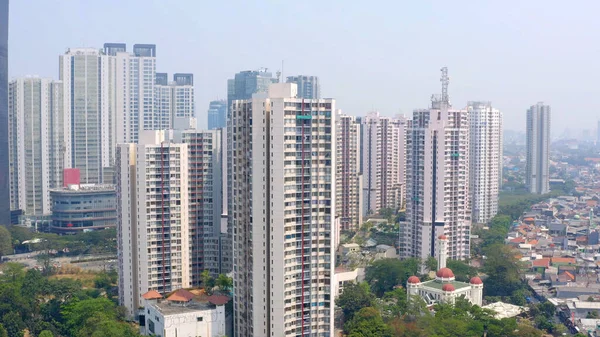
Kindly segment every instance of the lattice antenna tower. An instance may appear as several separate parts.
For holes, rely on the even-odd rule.
[[[448,90],[449,80],[448,73],[448,69],[447,67],[443,67],[442,69],[441,67],[441,77],[440,81],[442,82],[442,87],[441,102],[442,108],[448,109],[450,105],[449,100]]]

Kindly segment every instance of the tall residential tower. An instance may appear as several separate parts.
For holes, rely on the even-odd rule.
[[[502,129],[502,113],[492,107],[490,102],[469,102],[467,108],[469,115],[470,139],[469,143],[470,153],[470,185],[472,216],[472,221],[478,223],[485,223],[495,216],[498,210],[498,195],[502,177],[502,159],[503,148],[502,140],[503,136]]]
[[[471,213],[469,207],[469,137],[468,110],[451,110],[447,90],[448,81],[447,68],[442,68],[442,97],[433,97],[431,109],[415,110],[407,131],[407,164],[406,179],[407,183],[406,222],[401,224],[400,237],[400,257],[416,257],[424,260],[430,256],[436,256],[437,238],[442,235],[448,236],[448,257],[455,259],[464,259],[470,257],[470,245]]]
[[[222,128],[226,128],[227,124],[227,101],[223,100],[216,100],[209,103],[208,116],[208,129],[210,130]]]
[[[297,85],[292,83],[270,85],[268,93],[255,94],[252,99],[233,101],[228,121],[229,177],[229,220],[233,227],[234,267],[234,322],[236,336],[333,336],[334,306],[332,279],[335,265],[334,236],[336,162],[335,102],[331,99],[297,99]]]
[[[527,155],[526,184],[529,189],[530,193],[544,194],[549,192],[549,157],[550,135],[551,110],[549,105],[545,105],[541,102],[528,108],[527,115],[527,145],[526,143]]]
[[[10,82],[9,93],[9,124],[10,164],[10,176],[11,210],[20,210],[26,215],[42,215],[51,213],[50,189],[62,186],[64,136],[63,127],[63,93],[62,83],[40,78],[20,78]]]
[[[299,76],[291,76],[287,77],[287,83],[296,83],[298,87],[298,98],[313,99],[318,99],[321,97],[319,80],[317,76],[297,75]]]
[[[406,121],[403,115],[395,118],[383,116],[378,112],[372,112],[362,119],[362,140],[363,196],[364,200],[363,207],[363,215],[377,212],[383,208],[389,208],[397,210],[403,207],[405,191],[405,156]]]
[[[8,34],[9,4],[9,0],[0,0],[0,129],[0,158],[0,224],[11,224],[10,202],[9,171],[9,153],[8,110]]]
[[[362,174],[360,171],[361,150],[360,145],[360,123],[356,117],[342,114],[338,109],[336,133],[337,134],[336,155],[336,206],[337,216],[339,216],[341,229],[346,230],[352,230],[356,229],[361,225],[363,216],[362,205]]]

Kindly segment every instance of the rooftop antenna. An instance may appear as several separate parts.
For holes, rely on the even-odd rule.
[[[443,110],[447,110],[450,104],[449,105],[448,86],[449,84],[448,69],[447,67],[443,67],[442,69],[441,67],[441,77],[440,81],[442,82],[441,106]]]

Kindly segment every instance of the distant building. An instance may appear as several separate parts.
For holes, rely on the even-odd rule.
[[[193,76],[192,74],[174,74],[172,82],[166,81],[167,73],[158,73],[154,89],[154,109],[156,117],[158,121],[154,130],[166,130],[176,128],[177,120],[186,120],[191,118],[195,118],[195,114]]]
[[[63,83],[48,79],[34,78],[18,78],[11,82],[9,88],[9,122],[8,127],[10,155],[10,178],[11,210],[21,209],[25,216],[51,214],[50,189],[62,187],[62,170],[64,163],[63,98]]]
[[[527,144],[526,148],[527,152],[526,184],[529,189],[530,193],[544,194],[549,192],[549,166],[550,136],[551,110],[549,105],[545,105],[541,102],[530,107],[527,112]]]
[[[153,290],[142,295],[143,299],[142,306],[139,313],[140,333],[146,336],[179,337],[193,337],[197,336],[212,337],[233,336],[232,332],[231,315],[226,313],[225,305],[230,301],[229,297],[222,295],[197,295],[187,290],[181,289],[174,292],[164,299],[162,295]]]
[[[356,119],[356,117],[345,115],[338,110],[336,134],[337,139],[336,150],[336,210],[340,220],[341,229],[346,230],[350,230],[357,229],[362,223],[363,212],[362,207],[363,198],[362,177],[362,173],[360,169],[361,150],[360,145],[360,124]]]
[[[449,256],[453,259],[462,260],[470,257],[471,221],[469,186],[469,139],[468,110],[451,109],[447,92],[447,74],[443,68],[442,79],[444,84],[441,98],[433,97],[431,108],[415,110],[407,131],[406,190],[406,221],[400,225],[400,245],[399,252],[402,258],[417,257],[424,261],[430,256],[436,256],[436,238],[441,235],[447,235],[449,239]]]
[[[406,120],[402,115],[395,118],[383,116],[378,112],[371,112],[365,117],[361,119],[362,124],[361,145],[363,185],[363,215],[377,212],[383,208],[390,208],[395,211],[401,209],[404,205],[406,177],[405,173],[406,145]]]
[[[502,125],[502,113],[498,110],[493,108],[489,102],[469,102],[467,108],[469,115],[469,126],[470,130],[469,147],[470,151],[469,156],[469,176],[470,180],[469,189],[471,196],[472,220],[477,223],[487,223],[498,211],[498,198],[502,177],[503,158]]]
[[[9,0],[0,0],[0,126],[6,128],[8,124],[8,42]],[[9,156],[8,139],[9,135],[6,129],[0,132],[0,223],[5,224],[12,223],[10,204],[11,200],[10,196],[9,175],[9,165],[10,161]]]
[[[223,100],[216,100],[209,103],[208,116],[208,129],[211,130],[221,128],[226,128],[227,118],[227,101]]]
[[[455,303],[456,298],[463,296],[473,304],[480,306],[482,305],[483,283],[481,279],[477,276],[472,278],[469,283],[456,281],[452,270],[446,267],[448,241],[446,235],[441,235],[438,239],[438,270],[436,274],[436,279],[422,282],[417,276],[412,276],[408,279],[407,286],[407,293],[409,301],[414,296],[419,296],[426,302],[428,306],[438,303]]]
[[[291,76],[287,77],[287,83],[296,83],[298,87],[298,98],[311,99],[317,99],[321,98],[319,80],[317,76],[297,75],[299,76]]]
[[[261,69],[257,71],[243,71],[235,74],[234,78],[228,80],[227,85],[228,94],[227,97],[227,106],[228,112],[231,108],[231,105],[234,100],[244,100],[251,99],[253,94],[261,92],[266,93],[270,85],[279,82],[277,78],[273,77],[272,73],[265,69]]]
[[[97,230],[116,227],[117,220],[116,199],[116,193],[114,185],[72,185],[66,188],[61,188],[50,190],[50,196],[52,204],[52,224],[50,227],[50,231],[63,234],[81,232],[85,230]]]

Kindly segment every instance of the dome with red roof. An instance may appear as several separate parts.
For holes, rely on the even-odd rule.
[[[470,284],[479,285],[483,284],[482,280],[478,277],[476,276],[472,278],[471,277]]]
[[[442,290],[448,292],[450,292],[455,291],[455,287],[451,284],[447,283],[442,286]]]
[[[446,235],[443,234],[439,236],[438,239],[442,240],[446,240],[448,239]]]
[[[416,284],[421,283],[420,279],[416,276],[413,276],[409,277],[407,282],[411,284]]]
[[[446,268],[441,268],[441,269],[437,271],[436,275],[438,278],[442,278],[446,279],[453,278],[455,277],[451,269],[444,267]]]

